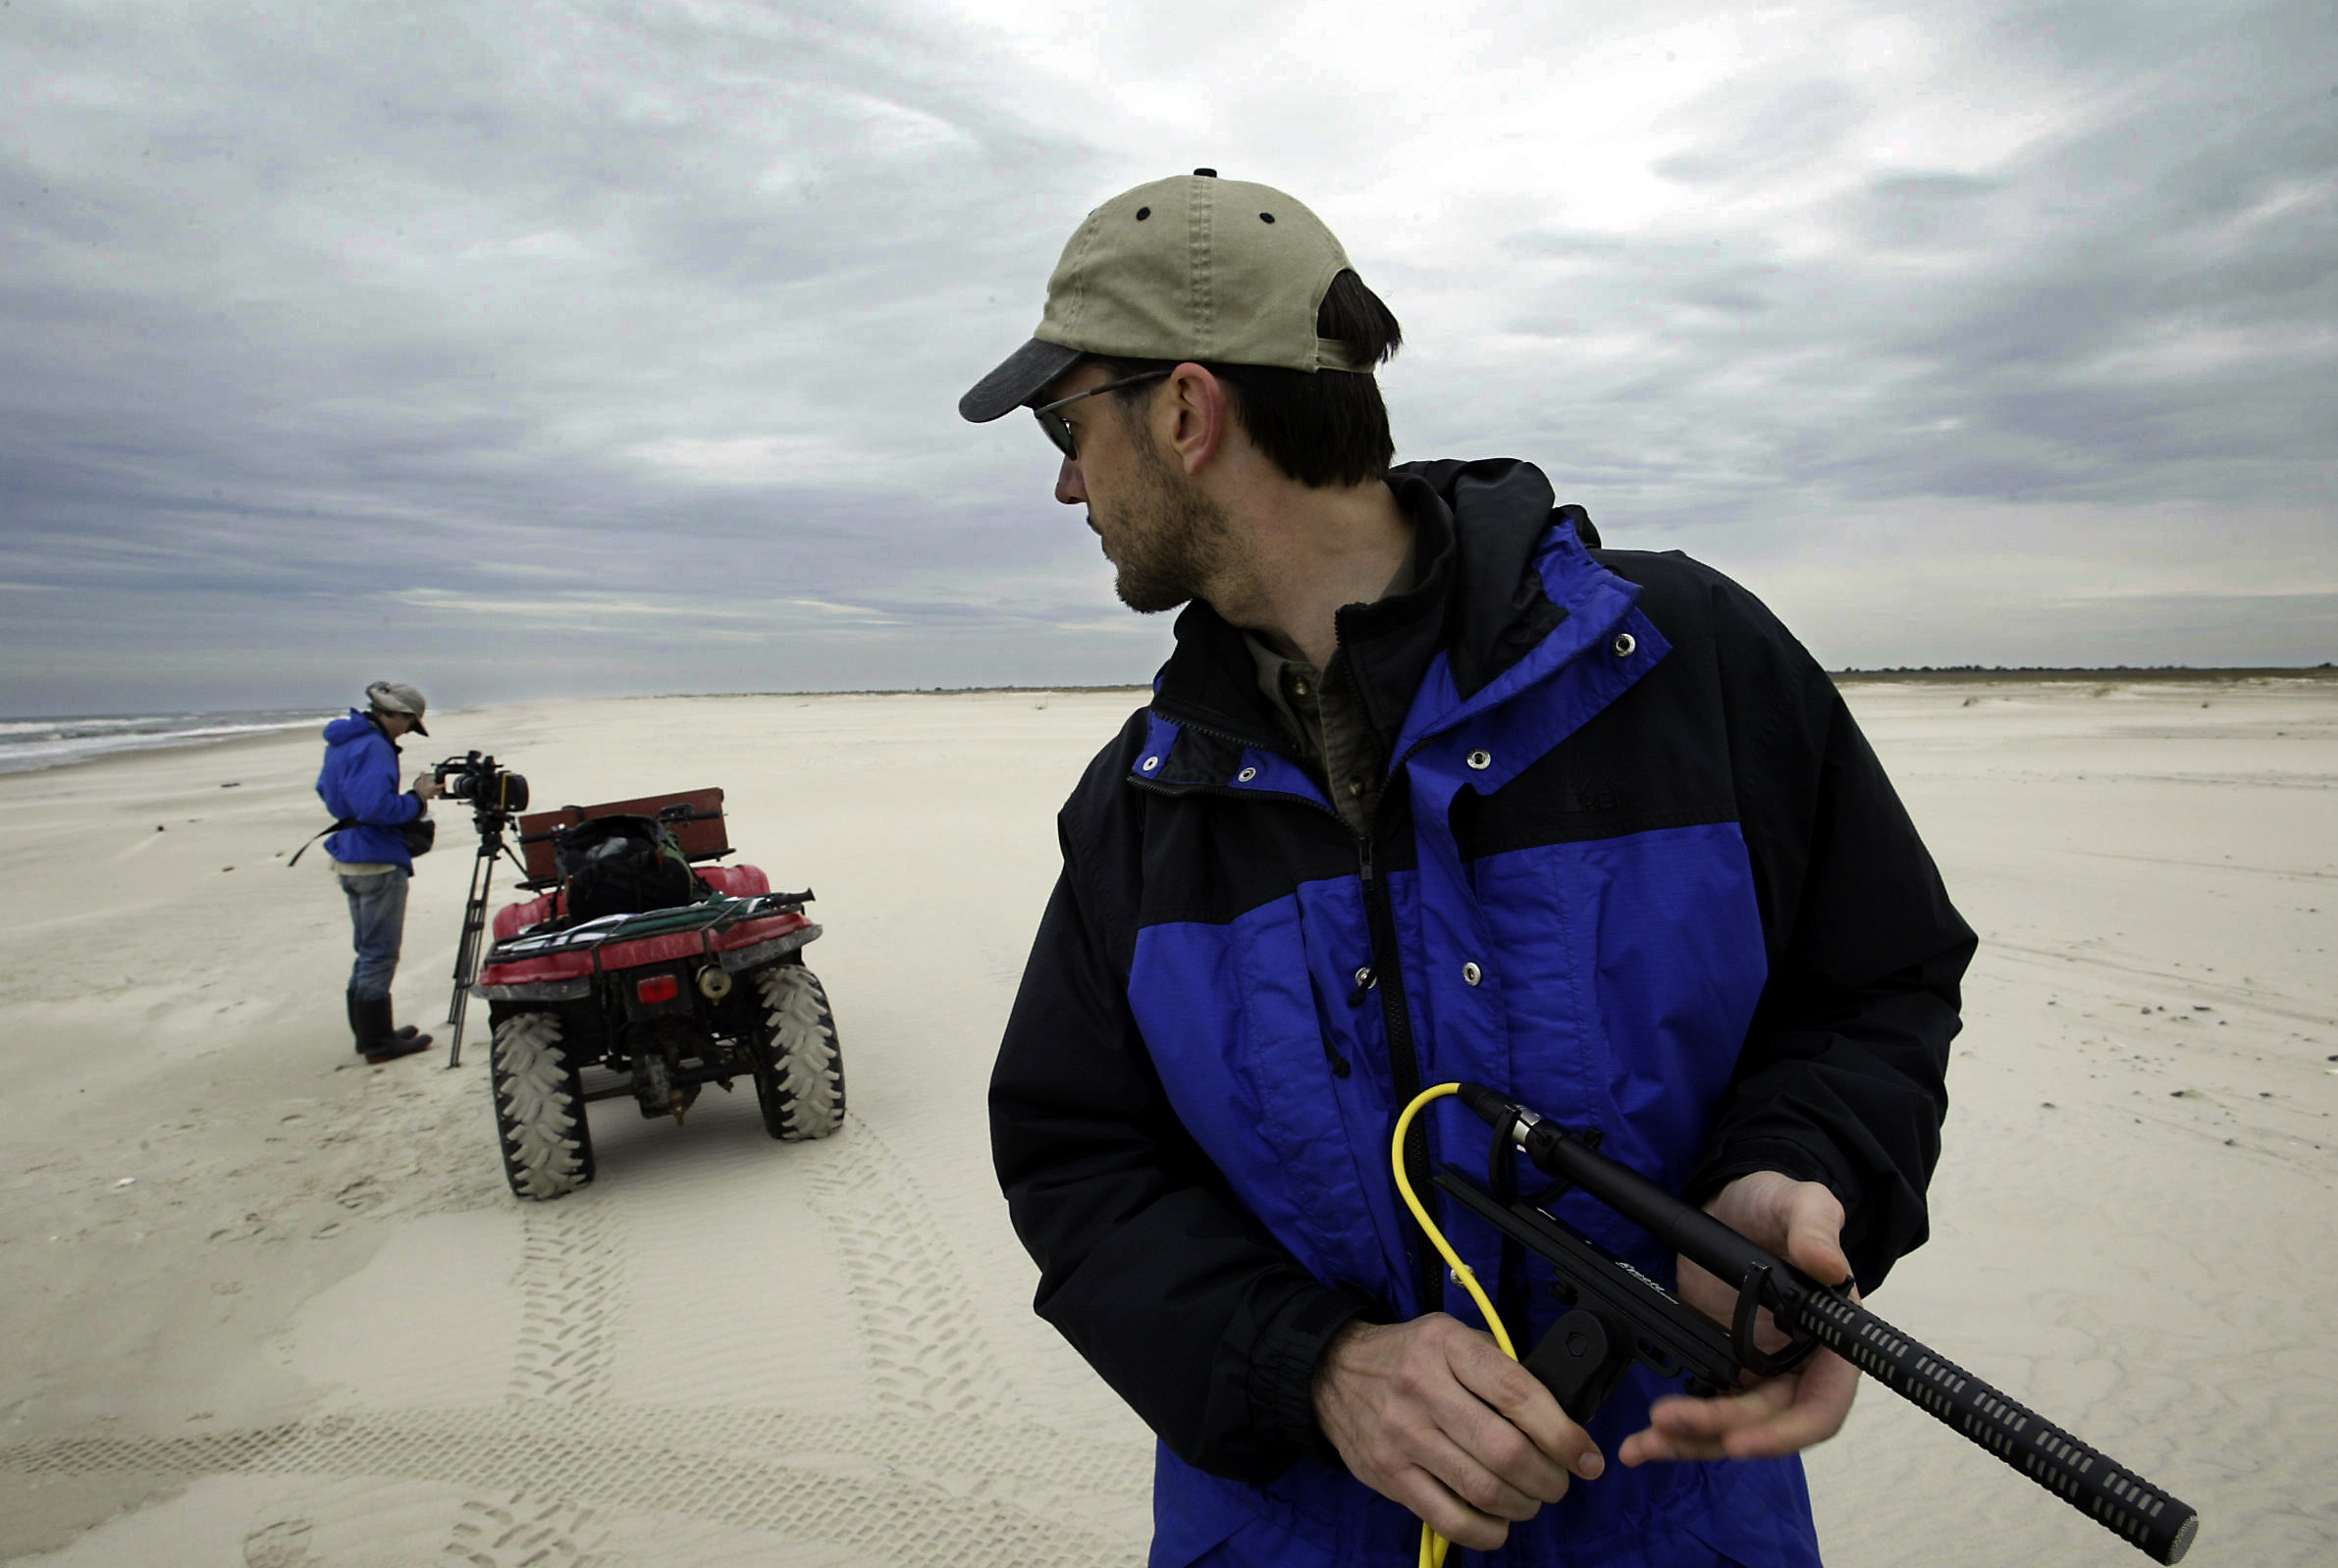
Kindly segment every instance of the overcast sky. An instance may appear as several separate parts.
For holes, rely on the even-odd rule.
[[[1825,663],[2309,663],[2338,657],[2338,68],[2329,3],[1534,4],[1431,10],[1264,3],[879,4],[0,0],[0,714],[337,703],[382,675],[420,682],[442,706],[557,694],[1142,681],[1167,650],[1169,618],[1130,615],[1029,419],[963,425],[954,400],[1036,325],[1046,271],[1087,209],[1129,184],[1204,165],[1289,189],[1322,215],[1404,323],[1408,346],[1384,375],[1402,457],[1511,455],[1538,462],[1619,548],[1681,549],[1730,571],[1775,605]]]

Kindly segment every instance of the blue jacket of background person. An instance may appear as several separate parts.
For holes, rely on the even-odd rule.
[[[411,857],[398,828],[421,815],[422,801],[399,788],[399,748],[368,716],[353,708],[346,717],[328,722],[323,732],[328,748],[315,789],[336,819],[353,819],[356,824],[327,838],[326,849],[335,861],[345,863],[389,863],[411,869]]]
[[[1329,1336],[1355,1316],[1397,1322],[1439,1310],[1479,1321],[1397,1204],[1388,1161],[1393,1119],[1420,1085],[1475,1079],[1605,1140],[1603,1152],[1695,1201],[1758,1168],[1827,1183],[1846,1204],[1845,1252],[1868,1288],[1923,1237],[1961,974],[1974,945],[1889,784],[1825,672],[1748,593],[1686,557],[1586,548],[1587,520],[1526,464],[1413,464],[1389,476],[1416,528],[1417,587],[1340,614],[1359,692],[1387,738],[1384,790],[1370,836],[1347,828],[1267,709],[1240,634],[1200,601],[1187,608],[1151,702],[1096,758],[1058,819],[1065,866],[1033,952],[990,1086],[993,1154],[1017,1230],[1042,1272],[1036,1306],[1158,1434],[1151,1568],[1404,1568],[1416,1560],[1415,1521],[1349,1474],[1312,1423],[1310,1378]],[[1546,1568],[1810,1568],[1816,1535],[1797,1459],[1618,1466],[1612,1456],[1667,1385],[1636,1371],[1590,1425],[1610,1466],[1474,1562]],[[1539,1258],[1506,1271],[1497,1235],[1448,1205],[1446,1230],[1473,1271],[1521,1307],[1512,1332],[1529,1347],[1563,1311]],[[1575,1193],[1560,1213],[1653,1279],[1671,1283],[1674,1259],[1618,1215]],[[1484,1170],[1488,1129],[1447,1106],[1426,1115],[1428,1159]]]

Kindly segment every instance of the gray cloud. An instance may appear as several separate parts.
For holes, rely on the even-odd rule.
[[[1758,183],[1792,174],[1839,147],[1867,116],[1866,106],[1851,82],[1820,78],[1781,84],[1732,82],[1711,92],[1677,116],[1680,123],[1700,132],[1697,149],[1658,159],[1652,167],[1659,176],[1693,186],[1710,187]]]
[[[1665,239],[1539,233],[1509,235],[1505,249],[1549,282],[1520,295],[1511,331],[1550,338],[1562,352],[1628,325],[1635,352],[1593,365],[1557,437],[1671,454],[1657,469],[1699,500],[1743,480],[1833,504],[1940,496],[1994,501],[2079,497],[2111,501],[2246,497],[2326,510],[2333,494],[2333,305],[2338,305],[2338,114],[2315,73],[2277,70],[2278,39],[2263,34],[2157,65],[2094,114],[2077,114],[1986,172],[1897,169],[1780,213],[1766,233],[1733,219]],[[1704,117],[1742,123],[1743,139],[1658,164],[1669,177],[1762,183],[1781,179],[1780,126],[1814,125],[1839,138],[1853,94],[1806,82],[1741,107],[1705,106]],[[2019,41],[2049,46],[2051,64],[2097,26],[2064,15],[2059,26]]]
[[[1508,451],[1541,460],[1620,544],[1696,549],[1791,607],[1813,648],[1889,663],[1900,559],[1945,549],[1939,517],[1984,515],[2045,545],[2029,561],[2074,659],[2146,661],[2171,636],[2247,662],[2334,655],[2327,598],[2262,595],[2328,576],[2338,431],[2338,119],[2319,6],[1986,9],[1886,20],[1926,45],[1862,71],[1835,42],[1876,19],[1847,6],[1783,45],[1755,38],[1581,162],[1563,85],[1603,86],[1583,61],[1645,73],[1652,103],[1708,14],[1651,4],[1565,32],[1535,7],[1474,15],[1481,40],[1421,39],[1421,69],[1392,98],[1387,35],[1302,40],[1240,7],[1207,38],[1141,8],[994,24],[925,6],[113,7],[15,0],[0,30],[0,75],[30,84],[0,157],[0,710],[325,701],[393,660],[474,700],[545,692],[1142,680],[1164,648],[1165,627],[1119,614],[1089,534],[1047,497],[1044,452],[1025,421],[961,425],[955,394],[1029,331],[1056,246],[1093,200],[1192,157],[1286,181],[1334,221],[1409,330],[1389,386],[1404,456]],[[2106,568],[2079,547],[2109,514],[2167,610],[2067,593]],[[2017,643],[1997,617],[1971,617],[1933,659],[1991,659]],[[2231,541],[2178,590],[2160,569],[2196,552],[2205,515]],[[1865,601],[1809,564],[1822,537],[1865,573]],[[1613,207],[1578,192],[1587,176],[1644,183]],[[1303,40],[1309,73],[1276,64]]]

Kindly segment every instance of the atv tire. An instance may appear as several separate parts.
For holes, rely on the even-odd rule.
[[[513,1012],[496,1023],[491,1049],[491,1079],[504,1165],[510,1190],[522,1199],[547,1200],[564,1195],[593,1180],[596,1170],[579,1069],[561,1045],[561,1019],[550,1011]]]
[[[843,1124],[845,1089],[841,1056],[827,1000],[817,976],[800,964],[777,964],[754,974],[762,1017],[756,1029],[754,1078],[766,1128],[771,1137],[788,1141],[827,1137]]]

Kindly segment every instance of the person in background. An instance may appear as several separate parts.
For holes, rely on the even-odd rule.
[[[1825,1281],[1873,1285],[1924,1236],[1962,972],[1975,945],[1882,768],[1821,666],[1745,589],[1683,555],[1611,549],[1532,465],[1505,458],[1389,465],[1394,445],[1373,371],[1399,346],[1398,324],[1316,216],[1283,191],[1199,172],[1133,188],[1093,210],[1062,252],[1037,333],[959,404],[977,422],[1032,408],[1054,450],[1057,500],[1084,508],[1133,610],[1185,608],[1150,701],[1099,754],[1058,817],[1063,870],[1034,946],[989,1089],[994,1158],[1015,1228],[1041,1271],[1036,1306],[1157,1433],[1152,1568],[1397,1568],[1416,1562],[1417,1519],[1502,1565],[1816,1568],[1816,1537],[1797,1452],[1841,1427],[1857,1373],[1824,1350],[1787,1374],[1705,1399],[1637,1368],[1585,1431],[1481,1331],[1474,1310],[1394,1200],[1388,1138],[1398,1112],[1426,1085],[1474,1079],[1605,1139],[1605,1150]],[[1452,1237],[1530,1346],[1564,1310],[1548,1281],[1456,1218]],[[1424,1194],[1435,1159],[1483,1168],[1487,1132],[1423,1118],[1404,1156]],[[1644,1235],[1581,1213],[1640,1272],[1670,1283],[1676,1262]],[[1681,1293],[1711,1312],[1731,1289],[1679,1268]]]
[[[327,748],[316,790],[337,820],[347,824],[326,840],[326,849],[350,909],[355,959],[346,990],[347,1016],[356,1050],[372,1065],[424,1051],[433,1041],[410,1025],[395,1026],[391,988],[399,954],[413,851],[408,847],[414,824],[424,821],[439,788],[429,772],[418,772],[409,791],[399,791],[399,739],[408,733],[425,735],[426,699],[417,688],[400,682],[378,681],[367,687],[368,708],[330,722],[323,730]]]

